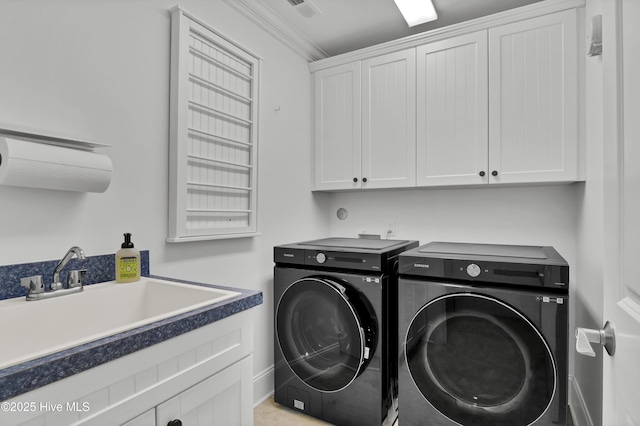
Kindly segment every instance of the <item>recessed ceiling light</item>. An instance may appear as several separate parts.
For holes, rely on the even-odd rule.
[[[435,20],[437,19],[437,14],[431,0],[394,0],[397,6],[410,27]]]

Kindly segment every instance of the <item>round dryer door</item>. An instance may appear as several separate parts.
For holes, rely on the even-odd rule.
[[[549,408],[556,389],[556,366],[548,345],[533,324],[515,309],[496,299],[482,295],[466,293],[447,295],[433,300],[419,310],[410,324],[405,341],[405,352],[407,367],[414,382],[426,400],[441,413],[458,424],[508,425],[531,425]]]
[[[286,361],[296,375],[307,384],[315,389],[328,392],[338,391],[349,385],[363,370],[373,354],[376,330],[375,319],[357,293],[346,285],[325,277],[308,277],[295,282],[288,287],[281,297],[276,310],[276,325],[277,339]]]

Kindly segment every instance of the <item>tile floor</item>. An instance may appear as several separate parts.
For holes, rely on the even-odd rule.
[[[330,426],[330,424],[300,413],[286,407],[284,407],[274,402],[273,397],[271,397],[254,409],[254,426]],[[568,426],[573,426],[573,420],[569,412]],[[399,426],[397,420],[394,426]]]
[[[331,425],[316,419],[275,403],[272,396],[254,409],[254,426],[312,426]]]
[[[296,411],[287,407],[282,406],[274,401],[272,396],[254,409],[254,426],[331,426],[330,423],[324,422]],[[398,426],[397,420],[393,426]]]

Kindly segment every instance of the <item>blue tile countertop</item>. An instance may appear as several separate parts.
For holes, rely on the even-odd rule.
[[[263,303],[263,297],[261,292],[186,281],[150,275],[151,278],[235,291],[242,294],[229,299],[126,331],[0,370],[0,402],[33,390],[105,363],[212,323]]]

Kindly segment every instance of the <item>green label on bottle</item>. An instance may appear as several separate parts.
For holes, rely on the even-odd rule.
[[[138,275],[138,262],[136,257],[122,257],[120,260],[119,266],[120,278],[136,278]]]

